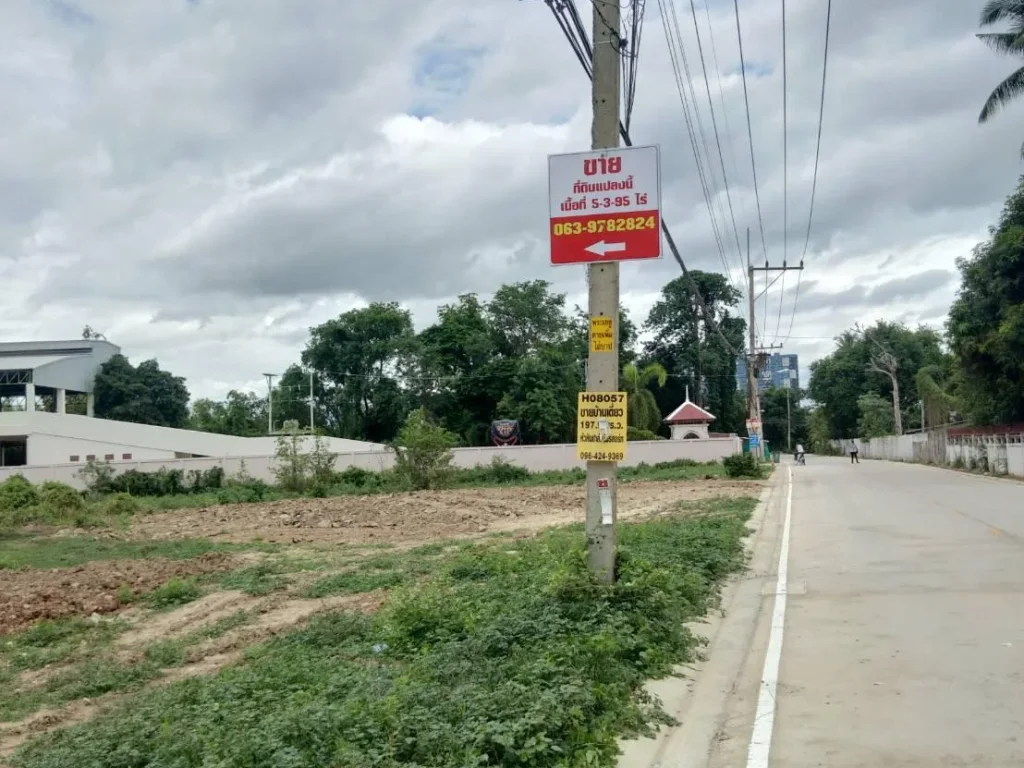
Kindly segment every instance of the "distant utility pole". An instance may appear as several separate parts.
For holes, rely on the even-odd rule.
[[[758,296],[755,292],[755,273],[760,272],[771,273],[776,271],[780,275],[764,288],[765,293],[786,271],[802,271],[804,267],[802,260],[798,266],[790,266],[784,261],[782,267],[773,267],[766,261],[764,267],[754,267],[750,259],[750,231],[748,227],[747,232],[747,251],[749,320],[748,335],[749,348],[748,355],[748,402],[749,420],[755,424],[753,431],[758,437],[758,449],[756,453],[758,457],[763,456],[763,426],[761,416],[760,398],[757,383],[757,373],[755,369],[760,367],[761,354],[765,351],[777,347],[773,345],[767,347],[757,348],[755,335],[756,323],[755,307]],[[789,408],[788,393],[787,395],[787,412]]]
[[[310,368],[309,375],[310,390],[309,395],[309,410],[310,432],[311,435],[315,433],[314,424],[314,370]]]
[[[593,0],[592,149],[616,149],[619,145],[621,48],[620,25],[620,6],[618,0]],[[587,556],[589,570],[600,580],[610,583],[615,579],[617,502],[617,463],[604,461],[587,461],[587,493],[586,526]],[[595,351],[591,345],[588,357],[587,392],[617,392],[619,384],[619,262],[588,264],[589,316],[612,318],[612,342],[610,350]],[[602,492],[611,498],[610,521],[606,520],[601,500]]]
[[[791,394],[791,389],[788,382],[787,383],[787,451],[792,451],[791,408],[790,400]]]
[[[271,373],[264,373],[268,384],[268,435],[273,435],[273,421],[272,398],[273,385],[272,382],[276,375]]]

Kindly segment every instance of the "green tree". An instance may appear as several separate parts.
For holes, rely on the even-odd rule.
[[[265,397],[261,397],[253,393],[230,390],[223,403],[204,398],[193,402],[189,422],[189,428],[201,431],[240,436],[256,436],[265,434],[267,430],[267,402]]]
[[[423,408],[412,411],[399,433],[394,448],[396,456],[396,473],[407,480],[414,489],[434,489],[446,487],[451,474],[452,450],[458,443],[457,437],[440,426],[433,423]]]
[[[628,394],[627,409],[627,420],[630,426],[656,433],[662,425],[662,414],[651,386],[655,384],[660,388],[665,386],[668,376],[663,366],[657,362],[652,362],[639,369],[636,364],[630,363],[623,368],[620,380],[620,387]]]
[[[983,8],[979,22],[981,26],[987,27],[1003,22],[1008,25],[1008,31],[983,33],[977,36],[996,52],[1018,59],[1024,58],[1024,4],[1019,0],[989,0]],[[1003,107],[1024,93],[1024,66],[1020,66],[1004,79],[989,95],[979,115],[979,123],[986,123]],[[1024,158],[1024,144],[1021,153]]]
[[[1024,420],[1024,177],[1016,189],[1008,198],[999,222],[988,241],[979,245],[971,257],[957,262],[963,281],[951,309],[947,326],[951,348],[960,370],[959,401],[970,421],[980,424],[1012,423]]]
[[[949,366],[929,365],[919,370],[915,379],[919,397],[923,405],[924,411],[924,423],[921,428],[941,426],[950,422],[952,412],[958,408],[956,396],[952,393],[952,384]]]
[[[319,399],[322,404],[328,432],[341,437],[379,442],[391,441],[397,433],[409,408],[409,396],[400,383],[413,360],[416,343],[410,314],[396,303],[374,303],[364,308],[352,310],[311,329],[311,337],[302,355],[302,363],[315,371],[320,388]]]
[[[690,291],[689,284],[683,277],[676,278],[664,286],[661,297],[651,310],[643,328],[653,336],[644,347],[643,360],[661,363],[669,375],[668,383],[654,394],[661,413],[669,413],[683,402],[688,386],[693,400],[716,416],[716,428],[722,431],[740,431],[746,418],[742,399],[736,396],[737,390],[735,381],[736,361],[732,350],[744,350],[745,321],[734,312],[740,297],[724,275],[693,270],[691,274],[721,335],[710,327]],[[729,341],[728,346],[722,339],[722,335]]]
[[[894,426],[894,412],[890,401],[873,392],[862,394],[858,399],[857,403],[860,416],[858,423],[858,436],[865,439],[893,434]]]
[[[482,444],[507,385],[516,368],[515,362],[498,356],[496,335],[491,327],[485,307],[475,294],[464,294],[455,303],[442,306],[438,312],[438,321],[420,334],[418,340],[419,359],[418,370],[424,376],[415,385],[415,399],[433,415],[447,429],[459,435],[469,445]]]
[[[565,340],[569,329],[569,321],[564,313],[565,295],[552,293],[548,281],[535,280],[526,282],[502,285],[486,305],[486,312],[498,353],[513,358],[521,358],[538,351],[545,346],[559,344]]]
[[[927,365],[943,365],[946,358],[939,332],[926,327],[909,329],[905,325],[881,321],[866,329],[855,328],[840,335],[833,353],[812,363],[809,396],[823,409],[835,438],[851,438],[859,436],[858,424],[861,416],[858,400],[862,394],[874,393],[889,401],[892,413],[892,383],[889,377],[872,369],[871,360],[878,352],[880,345],[890,352],[898,362],[897,379],[899,387],[901,413],[912,414],[919,401],[916,380],[916,372]]]
[[[762,419],[764,436],[773,450],[791,450],[799,443],[806,447],[808,440],[808,412],[801,404],[803,394],[800,390],[771,387],[762,394]]]
[[[536,354],[521,360],[498,407],[498,415],[503,418],[517,419],[521,421],[524,441],[531,443],[559,443],[572,442],[575,438],[577,395],[583,386],[582,370],[578,360],[564,348],[544,347]]]
[[[188,405],[189,393],[183,378],[174,376],[169,372],[161,370],[156,360],[144,361],[134,368],[123,355],[115,355],[102,366],[96,377],[94,386],[95,404],[95,414],[99,418],[178,428],[187,426],[189,415]]]
[[[815,407],[808,413],[807,421],[808,442],[805,446],[808,450],[826,455],[834,452],[831,442],[833,437],[827,414],[823,408]]]

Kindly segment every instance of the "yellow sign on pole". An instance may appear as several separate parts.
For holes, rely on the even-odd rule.
[[[579,460],[588,461],[621,462],[625,459],[627,436],[627,395],[623,392],[580,392],[578,396],[577,435],[577,456]]]
[[[611,317],[599,316],[590,317],[590,352],[614,352],[614,335],[613,320]]]

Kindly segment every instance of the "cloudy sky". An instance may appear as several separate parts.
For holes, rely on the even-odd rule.
[[[298,358],[310,326],[374,299],[403,301],[421,327],[433,321],[436,305],[466,291],[488,294],[503,282],[544,277],[582,304],[583,269],[548,266],[546,155],[589,146],[589,85],[542,0],[349,0],[8,0],[0,5],[0,341],[77,337],[84,323],[102,331],[135,362],[151,357],[186,379],[194,395],[220,397],[233,387],[263,388],[262,371],[281,371]],[[803,367],[832,347],[828,338],[855,322],[883,318],[940,326],[956,289],[955,261],[983,237],[1020,172],[1021,106],[980,128],[975,119],[988,91],[1017,64],[994,55],[974,38],[981,0],[861,0],[835,2],[815,221],[787,351],[800,353]],[[636,142],[661,144],[665,211],[690,267],[722,270],[685,126],[657,2],[648,1],[633,132]],[[766,253],[774,264],[784,257],[781,3],[765,0],[740,0]],[[788,0],[789,90],[788,257],[797,262],[803,249],[814,155],[826,0]],[[708,56],[737,226],[754,228],[755,255],[762,249],[756,217],[732,2],[709,0],[718,68]],[[640,321],[678,266],[668,260],[622,268],[623,302]],[[788,336],[795,278],[768,296],[766,339]],[[704,93],[688,1],[675,0],[698,97]],[[703,45],[711,44],[704,7],[697,6]],[[730,228],[728,264],[740,266]]]

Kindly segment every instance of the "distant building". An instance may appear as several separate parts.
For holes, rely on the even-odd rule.
[[[768,366],[762,371],[758,381],[758,391],[762,393],[769,388],[781,388],[800,389],[798,354],[783,354],[775,353],[770,356]],[[747,394],[747,362],[745,357],[738,357],[736,364],[736,378],[738,391]]]

